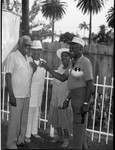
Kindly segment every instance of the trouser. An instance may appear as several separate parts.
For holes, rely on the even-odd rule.
[[[69,92],[71,92],[71,102],[73,113],[73,149],[83,150],[82,149],[86,143],[83,143],[87,141],[84,139],[86,131],[86,117],[84,118],[84,122],[82,122],[82,118],[81,114],[80,109],[85,99],[86,95],[86,88],[85,87],[73,89]]]
[[[37,107],[29,107],[28,115],[27,128],[26,133],[26,137],[29,137],[27,138],[31,137],[31,134],[37,134],[38,132],[38,122],[40,118],[40,107],[39,106]]]
[[[87,143],[85,142],[87,142],[85,138],[86,138],[86,137],[85,133],[86,135],[85,131],[86,133],[85,124],[86,123],[82,124],[74,121],[73,124],[73,149],[77,149],[80,150],[88,148],[87,147]]]
[[[9,123],[8,124],[7,140],[7,148],[10,149],[17,149],[17,144],[24,143],[25,133],[26,135],[27,120],[28,114],[29,102],[29,98],[17,98],[16,101],[17,106],[15,107],[10,105]]]

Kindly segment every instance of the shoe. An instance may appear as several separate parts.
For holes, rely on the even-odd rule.
[[[59,136],[58,136],[54,139],[50,141],[53,143],[62,144],[63,142],[63,138]]]
[[[19,143],[21,144],[17,144],[18,149],[23,148],[29,148],[29,146],[28,145],[24,143]]]
[[[25,142],[30,143],[31,141],[30,137],[25,137]]]
[[[40,138],[42,137],[37,134],[31,134],[36,138],[42,139]]]
[[[68,139],[64,139],[63,142],[63,144],[61,146],[64,148],[68,147],[69,143],[69,140]]]
[[[57,142],[60,138],[60,136],[58,136],[54,137],[51,141],[53,143]]]
[[[55,142],[58,144],[62,144],[63,142],[63,137],[61,137]]]

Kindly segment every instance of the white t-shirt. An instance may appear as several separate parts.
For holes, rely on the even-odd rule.
[[[88,80],[92,80],[93,78],[93,74],[92,65],[89,59],[82,55],[76,62],[75,66],[72,68],[71,63],[68,69],[63,73],[67,75],[68,75],[68,87],[69,89],[73,89],[82,87],[86,87],[86,81]]]

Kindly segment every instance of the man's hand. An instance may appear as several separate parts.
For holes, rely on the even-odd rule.
[[[46,61],[42,61],[41,59],[40,63],[40,67],[42,67],[47,70],[49,69],[49,68]]]
[[[10,105],[16,107],[16,100],[15,96],[11,96],[10,95],[9,100]]]
[[[83,104],[80,109],[81,113],[81,115],[85,115],[89,110],[89,106],[85,104]]]
[[[80,109],[81,115],[82,116],[81,123],[83,123],[84,125],[85,117],[86,113],[89,111],[89,105],[87,104],[83,104]]]
[[[69,100],[66,99],[63,103],[62,109],[67,109],[69,105]]]
[[[37,69],[37,64],[34,62],[30,62],[30,66],[31,66],[33,70],[33,74]]]

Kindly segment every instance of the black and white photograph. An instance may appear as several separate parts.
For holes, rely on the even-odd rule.
[[[113,137],[113,125],[114,119],[113,115],[114,97],[114,0],[1,0],[1,102],[1,120],[1,137],[0,146],[1,150],[16,149],[65,149],[88,150],[114,150]]]

